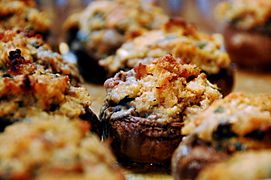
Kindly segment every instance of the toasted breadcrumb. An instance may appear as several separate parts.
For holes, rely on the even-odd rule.
[[[200,67],[209,74],[215,74],[224,68],[228,68],[230,64],[230,59],[227,53],[223,52],[222,47],[223,43],[222,36],[218,34],[209,35],[198,31],[196,27],[180,19],[173,19],[164,25],[163,29],[150,31],[137,38],[122,45],[122,47],[117,50],[115,55],[110,56],[100,61],[100,65],[107,69],[111,75],[122,69],[131,68],[135,67],[140,63],[149,63],[154,59],[170,53],[176,58],[180,58],[187,63],[191,63]]]
[[[244,136],[252,132],[257,130],[261,131],[265,131],[269,129],[271,124],[271,96],[267,95],[259,95],[240,93],[232,93],[225,98],[214,103],[206,110],[202,113],[194,118],[185,125],[181,131],[185,134],[189,134],[196,133],[201,138],[205,140],[212,140],[213,134],[217,129],[219,125],[227,124],[230,125],[232,132],[239,136]]]
[[[39,71],[39,73],[46,73],[48,72],[56,74],[68,75],[70,79],[74,82],[80,82],[80,77],[79,73],[74,65],[64,61],[60,54],[52,51],[49,45],[45,43],[39,35],[35,35],[31,33],[16,31],[9,30],[0,33],[0,67],[1,65],[0,73],[0,77],[7,73],[6,72],[12,75],[23,74],[30,74]]]
[[[39,11],[36,6],[35,1],[31,0],[0,0],[0,29],[5,30],[5,29],[22,30],[28,30],[40,33],[44,33],[44,34],[48,33],[51,25],[51,22],[48,17],[44,13]]]
[[[91,99],[86,89],[79,86],[80,77],[74,66],[64,61],[59,54],[52,51],[49,46],[42,41],[39,37],[24,32],[14,31],[6,31],[0,34],[0,127],[1,131],[0,136],[0,158],[0,179],[109,179],[125,179],[115,163],[115,160],[109,149],[99,142],[98,138],[93,135],[89,135],[90,131],[100,131],[95,129],[98,125],[90,109]]]
[[[5,132],[0,135],[0,146],[4,148],[0,148],[0,175],[1,179],[49,179],[68,178],[72,177],[78,179],[100,178],[111,179],[124,179],[115,163],[115,159],[109,150],[109,149],[100,143],[96,136],[88,134],[89,128],[89,124],[83,121],[78,120],[72,121],[67,117],[57,115],[53,116],[43,112],[34,111],[31,115],[19,122],[6,128]]]
[[[54,114],[59,114],[64,115],[72,119],[87,113],[91,104],[91,98],[85,88],[79,87],[80,77],[78,72],[75,66],[64,61],[58,53],[53,52],[47,44],[46,44],[37,36],[30,35],[24,32],[6,31],[0,34],[0,100],[0,124],[4,119],[12,123],[28,116],[29,112],[34,108],[40,111],[45,111]]]
[[[199,67],[198,69],[195,65],[181,64],[179,59],[174,59],[170,54],[155,60],[151,64],[145,65],[141,64],[128,72],[120,72],[113,78],[106,81],[105,86],[107,90],[107,94],[106,99],[109,103],[112,102],[117,105],[118,104],[127,108],[127,109],[113,113],[112,118],[123,115],[124,113],[128,113],[160,122],[164,122],[179,121],[185,119],[190,115],[195,114],[205,109],[214,101],[222,97],[214,85],[211,84],[207,79],[205,74],[201,73]]]
[[[105,57],[115,52],[113,51],[127,40],[131,39],[143,33],[148,30],[154,29],[158,29],[163,23],[167,21],[167,16],[165,16],[161,9],[152,3],[141,0],[134,0],[130,1],[124,0],[115,0],[111,1],[107,0],[102,0],[100,1],[95,1],[91,2],[87,8],[83,12],[72,15],[65,23],[65,27],[67,30],[74,29],[78,29],[77,37],[83,47],[91,52],[97,59]]]

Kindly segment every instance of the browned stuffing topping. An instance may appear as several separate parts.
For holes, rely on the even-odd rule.
[[[28,116],[28,113],[32,111],[33,108],[41,111],[45,111],[54,114],[60,114],[72,118],[77,118],[89,111],[89,107],[91,103],[91,99],[86,89],[77,86],[79,79],[79,75],[75,67],[68,63],[64,62],[60,55],[52,51],[48,45],[43,42],[40,38],[32,36],[28,37],[27,34],[11,31],[6,31],[0,35],[0,115],[0,119],[6,119],[12,122]]]
[[[141,117],[146,117],[151,120],[156,120],[160,122],[165,122],[178,121],[189,118],[187,116],[200,112],[209,106],[214,100],[221,98],[221,95],[214,85],[210,84],[205,75],[195,65],[181,64],[180,59],[174,59],[170,54],[155,60],[151,63],[147,65],[142,65],[142,64],[127,72],[120,72],[113,78],[109,79],[104,83],[107,90],[106,100],[110,103],[117,104],[121,104],[129,109],[124,109],[116,112],[110,117],[113,118],[127,114],[136,114]],[[122,104],[126,101],[126,105]]]
[[[0,179],[113,179],[125,179],[115,163],[115,160],[109,149],[100,143],[97,137],[89,134],[90,130],[95,131],[100,131],[94,128],[100,127],[90,109],[91,99],[86,89],[79,86],[79,76],[77,71],[74,66],[68,63],[64,62],[60,55],[51,51],[50,47],[39,38],[22,32],[6,31],[0,35],[0,131],[5,131],[0,134],[0,173]]]
[[[260,151],[251,151],[242,153],[238,153],[234,155],[229,159],[225,161],[212,165],[203,170],[199,175],[197,179],[200,180],[207,180],[214,179],[218,180],[239,179],[267,179],[271,178],[270,174],[271,168],[271,151],[269,150],[264,150]]]
[[[267,95],[259,95],[239,93],[232,93],[225,98],[214,103],[206,110],[202,113],[186,124],[182,130],[183,134],[189,134],[196,133],[200,138],[208,141],[214,139],[213,133],[223,125],[227,125],[231,133],[235,136],[244,137],[249,134],[255,132],[261,133],[269,130],[271,125],[271,96]]]
[[[35,1],[31,0],[0,0],[0,29],[3,30],[8,29],[19,30],[23,29],[41,33],[45,33],[49,32],[49,30],[51,23],[47,16],[43,13],[39,11],[36,7]]]
[[[79,87],[75,87],[70,84],[68,76],[61,76],[54,74],[47,73],[43,74],[36,73],[31,75],[19,75],[12,77],[2,77],[0,80],[0,96],[1,100],[0,105],[0,117],[14,119],[14,120],[22,118],[27,116],[28,112],[31,108],[35,108],[56,114],[62,114],[72,118],[85,114],[91,103],[91,99],[86,89]]]
[[[261,26],[265,27],[270,29],[271,23],[271,1],[269,0],[231,0],[227,2],[221,2],[218,6],[216,10],[220,18],[225,20],[225,21],[229,22],[238,28],[246,30],[255,28]]]
[[[0,179],[67,179],[71,178],[76,179],[124,179],[119,169],[115,164],[115,160],[109,149],[100,143],[97,137],[89,134],[89,130],[99,131],[95,128],[99,126],[90,109],[91,99],[86,89],[78,86],[79,76],[77,71],[74,66],[68,63],[64,62],[60,55],[51,51],[50,47],[39,38],[22,32],[6,31],[0,35],[0,131],[5,130],[0,135],[0,175]]]
[[[187,63],[191,63],[200,67],[209,74],[215,74],[224,68],[228,68],[230,64],[230,60],[228,54],[221,49],[223,43],[222,36],[218,34],[209,35],[198,31],[196,27],[180,19],[174,19],[165,24],[163,29],[150,31],[137,38],[122,45],[122,47],[117,50],[115,55],[110,56],[105,59],[100,61],[100,64],[108,70],[111,75],[112,75],[122,69],[135,67],[140,63],[149,63],[154,59],[165,55],[169,53],[173,55],[176,58],[180,58]]]
[[[35,72],[38,72],[43,74],[48,72],[49,73],[68,75],[72,81],[72,83],[80,82],[80,76],[75,66],[64,61],[61,55],[57,53],[52,51],[49,45],[44,42],[39,35],[28,34],[27,32],[4,31],[6,32],[0,33],[0,76],[16,75],[23,74],[31,74]]]
[[[76,14],[72,15],[67,21],[65,25],[67,30],[72,29],[79,29],[77,36],[79,40],[83,45],[83,47],[91,51],[93,55],[97,58],[103,58],[111,54],[123,43],[127,40],[135,37],[140,35],[148,30],[154,29],[158,29],[163,23],[167,21],[167,17],[163,14],[162,10],[153,4],[142,0],[135,0],[131,1],[123,0],[116,0],[110,1],[108,0],[92,1],[87,8],[83,12]]]
[[[69,178],[82,179],[124,179],[115,163],[115,159],[107,147],[101,144],[96,136],[88,134],[89,128],[89,124],[80,120],[70,121],[69,118],[62,116],[53,116],[45,113],[35,111],[23,121],[7,127],[4,133],[0,134],[0,146],[2,147],[0,150],[0,179],[56,179],[60,178],[65,179]]]

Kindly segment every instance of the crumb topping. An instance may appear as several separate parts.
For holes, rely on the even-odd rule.
[[[103,58],[111,54],[123,43],[127,40],[131,39],[143,33],[148,30],[154,29],[158,29],[163,23],[167,21],[167,18],[164,14],[161,9],[152,3],[141,0],[125,1],[127,0],[118,0],[110,1],[106,0],[97,1],[91,2],[87,8],[83,12],[73,15],[69,18],[65,24],[67,30],[76,28],[80,30],[78,31],[77,37],[81,42],[85,48],[90,49],[94,55],[98,58]]]
[[[246,30],[255,28],[261,26],[268,28],[270,33],[271,19],[271,1],[269,0],[231,0],[227,2],[221,2],[218,6],[216,10],[217,13],[220,18],[225,20],[226,21],[231,23],[237,27],[238,28]]]
[[[43,112],[34,111],[32,115],[13,125],[7,127],[4,133],[0,134],[0,146],[5,147],[0,149],[0,175],[1,179],[30,179],[51,176],[51,178],[61,176],[66,177],[74,176],[81,179],[86,179],[97,176],[98,177],[108,179],[110,176],[113,179],[118,179],[122,177],[118,172],[118,168],[115,167],[115,159],[109,149],[107,148],[100,142],[96,136],[88,134],[89,128],[89,124],[83,121],[78,120],[74,121],[70,121],[69,118],[62,116],[53,116]]]
[[[91,99],[86,89],[78,86],[79,74],[74,66],[64,61],[59,54],[52,51],[48,45],[43,43],[41,39],[37,37],[27,37],[27,35],[23,33],[17,33],[13,31],[6,31],[0,35],[0,117],[9,121],[14,122],[28,116],[29,112],[34,108],[40,111],[45,111],[52,114],[58,114],[65,115],[70,118],[77,118],[81,115],[85,114],[91,104]]]
[[[79,86],[79,76],[77,71],[74,66],[64,61],[58,53],[54,53],[46,43],[45,45],[40,38],[23,32],[6,31],[0,35],[0,131],[5,131],[0,133],[0,154],[0,179],[65,179],[69,178],[80,179],[124,179],[118,168],[115,165],[115,160],[109,149],[100,143],[97,137],[89,134],[91,130],[95,130],[96,125],[89,116],[92,116],[90,108],[91,102],[87,89]]]
[[[75,65],[65,62],[60,54],[52,51],[49,45],[45,43],[39,35],[33,35],[31,32],[30,34],[26,32],[5,31],[0,33],[0,76],[8,75],[27,74],[31,74],[38,71],[41,73],[48,73],[46,72],[57,74],[68,75],[72,82],[80,82],[80,76]]]
[[[81,87],[77,87],[71,86],[68,76],[62,76],[54,74],[42,74],[36,73],[31,75],[20,75],[12,77],[4,77],[0,78],[0,96],[1,100],[0,105],[0,117],[16,120],[27,116],[28,112],[31,108],[35,108],[56,114],[60,114],[65,115],[71,118],[78,117],[83,114],[85,114],[87,110],[91,104],[91,98],[88,93],[87,90]]]
[[[256,132],[263,132],[269,130],[271,125],[271,96],[265,95],[258,95],[239,93],[232,93],[225,98],[214,103],[210,107],[190,121],[185,124],[182,130],[183,134],[190,134],[195,133],[201,138],[209,141],[213,139],[213,133],[218,129],[220,125],[225,125],[229,126],[230,132],[240,137],[243,137],[251,133]]]
[[[0,0],[0,17],[1,15],[0,24],[0,29],[4,30],[6,29],[21,30],[21,29],[34,31],[35,32],[43,33],[47,33],[49,30],[51,23],[47,16],[42,12],[39,11],[36,6],[35,2],[32,0]]]
[[[181,64],[180,59],[174,59],[170,54],[155,60],[151,63],[147,65],[141,64],[127,72],[120,72],[113,78],[109,79],[104,83],[107,90],[106,100],[110,103],[121,105],[123,109],[118,109],[110,118],[121,116],[126,113],[135,115],[157,121],[162,122],[181,121],[179,120],[187,119],[187,116],[201,111],[209,106],[214,101],[222,97],[214,85],[211,84],[207,79],[205,74],[201,73],[199,67],[198,69],[195,65]]]
[[[163,29],[150,31],[124,44],[117,50],[115,55],[110,56],[100,61],[100,64],[108,70],[111,76],[120,70],[128,68],[130,69],[136,66],[140,63],[149,63],[154,59],[170,53],[176,58],[180,58],[187,63],[192,63],[202,68],[207,74],[216,74],[223,68],[228,68],[230,64],[230,59],[227,53],[222,50],[223,40],[221,35],[217,34],[209,35],[198,31],[196,27],[180,19],[173,19],[164,25]]]

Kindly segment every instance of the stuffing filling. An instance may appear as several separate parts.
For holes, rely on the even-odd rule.
[[[41,33],[48,33],[51,25],[51,23],[47,16],[42,12],[39,11],[36,6],[35,2],[32,0],[0,0],[0,29],[5,30],[5,29],[22,30],[20,29],[28,30]]]
[[[83,12],[73,15],[66,21],[65,26],[67,30],[74,29],[78,29],[77,38],[81,46],[90,51],[97,59],[105,57],[115,52],[116,49],[122,45],[126,40],[131,39],[143,33],[148,30],[157,29],[161,26],[161,24],[167,21],[167,17],[163,14],[162,10],[153,4],[142,0],[132,0],[134,1],[118,0],[111,1],[107,0],[100,1],[93,1]],[[74,43],[71,48],[75,49],[78,48],[78,43]]]
[[[35,109],[39,111],[45,111],[52,114],[57,114],[64,115],[71,118],[76,118],[87,113],[91,104],[91,99],[86,89],[78,86],[78,84],[80,77],[75,67],[68,63],[64,62],[60,55],[52,51],[48,45],[43,43],[43,42],[40,38],[31,36],[29,37],[23,33],[11,31],[6,31],[0,35],[0,115],[1,123],[7,122],[12,123],[28,116],[29,112]]]
[[[191,169],[194,169],[193,160],[198,161],[198,163],[202,165],[198,170],[200,170],[199,174],[196,179],[260,179],[270,177],[270,161],[271,156],[268,154],[271,148],[270,138],[271,116],[271,96],[262,94],[248,94],[235,92],[222,99],[216,101],[204,111],[189,119],[191,121],[186,121],[182,129],[182,134],[188,135],[184,143],[183,150],[187,150],[188,159],[188,164],[191,165]],[[223,155],[218,159],[214,159],[204,156],[205,151],[207,154],[213,151],[217,155]],[[179,153],[184,153],[187,151],[181,151],[179,148]],[[204,161],[201,161],[200,157],[205,157]],[[203,147],[203,150],[199,151],[198,150]]]
[[[200,72],[200,69],[195,66],[195,65],[181,64],[180,59],[174,59],[171,55],[167,55],[155,60],[151,63],[147,65],[141,64],[127,72],[121,72],[115,75],[115,77],[107,80],[105,84],[107,91],[106,101],[111,105],[113,113],[110,119],[119,118],[122,116],[130,115],[137,116],[160,122],[182,121],[195,114],[205,109],[213,102],[222,97],[215,86],[208,82],[205,74]]]
[[[117,50],[115,55],[110,56],[100,61],[100,64],[112,75],[113,75],[120,70],[126,69],[130,69],[136,66],[140,63],[144,64],[149,63],[155,59],[170,53],[176,58],[181,58],[186,63],[191,63],[198,66],[208,74],[214,74],[219,73],[219,70],[228,68],[230,64],[230,59],[227,53],[223,52],[222,49],[223,40],[221,35],[217,34],[210,35],[199,32],[196,28],[180,19],[173,19],[164,25],[163,29],[150,31],[124,44]]]
[[[71,178],[71,177],[83,179],[99,179],[103,178],[108,179],[122,179],[118,169],[115,164],[115,160],[108,148],[101,144],[96,136],[88,134],[90,128],[88,123],[78,120],[72,121],[68,118],[64,116],[54,115],[50,115],[44,112],[34,111],[31,115],[19,122],[6,128],[5,132],[0,135],[0,146],[4,148],[0,148],[0,179],[31,179],[35,178],[46,179]]]
[[[225,20],[225,21],[229,22],[235,26],[240,29],[247,30],[254,29],[258,27],[262,27],[263,28],[270,33],[271,29],[271,1],[269,0],[231,0],[228,2],[223,2],[219,4],[216,10],[220,18]]]
[[[11,76],[19,74],[31,74],[35,72],[44,73],[48,73],[46,72],[57,74],[66,75],[70,78],[72,83],[76,83],[80,82],[80,76],[75,65],[65,62],[60,54],[52,51],[49,45],[44,42],[39,35],[33,35],[32,33],[15,31],[5,31],[0,33],[0,76]]]
[[[80,79],[77,71],[74,66],[64,61],[58,53],[54,53],[39,37],[24,32],[6,31],[0,34],[0,147],[0,179],[65,179],[69,178],[80,179],[124,179],[119,170],[115,165],[115,160],[108,148],[104,147],[94,135],[90,135],[90,130],[95,131],[96,124],[88,116],[92,116],[90,108],[91,103],[91,99],[86,89],[79,86]]]
[[[244,137],[252,133],[257,133],[253,135],[260,135],[270,129],[271,121],[271,96],[263,95],[258,95],[238,93],[232,93],[225,98],[214,103],[205,111],[191,120],[183,127],[182,132],[185,134],[189,134],[196,133],[200,138],[204,140],[211,141],[214,137],[214,132],[227,133],[225,132],[232,134],[233,136]],[[228,131],[222,130],[218,128],[226,128]],[[226,136],[222,134],[221,137]]]

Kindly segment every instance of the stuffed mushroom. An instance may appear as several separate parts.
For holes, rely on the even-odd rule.
[[[114,53],[124,42],[140,35],[149,30],[158,29],[163,23],[167,21],[167,17],[160,8],[153,3],[140,0],[127,1],[125,0],[115,0],[111,1],[107,0],[103,0],[91,2],[87,8],[80,13],[75,14],[68,18],[65,24],[65,28],[68,33],[68,42],[72,50],[74,51],[78,58],[78,62],[81,73],[85,79],[95,82],[103,83],[106,78],[106,73],[104,69],[98,65],[98,61]]]
[[[121,162],[131,162],[162,165],[168,164],[173,152],[180,142],[183,136],[181,129],[185,121],[188,121],[195,114],[202,111],[206,108],[214,101],[222,97],[217,88],[208,81],[205,74],[201,72],[199,68],[194,65],[182,64],[180,59],[174,59],[171,55],[167,55],[153,61],[153,62],[147,65],[141,64],[129,71],[117,73],[114,78],[108,79],[105,83],[105,87],[107,91],[106,101],[101,111],[100,117],[104,130],[103,137],[112,140],[112,148],[115,154]]]
[[[215,102],[203,112],[185,123],[182,132],[184,135],[188,135],[179,146],[175,152],[172,161],[172,172],[175,179],[191,179],[200,178],[199,174],[201,171],[215,163],[220,162],[229,158],[236,153],[251,150],[257,151],[271,148],[270,138],[271,116],[271,96],[265,95],[259,95],[239,93],[232,93],[222,100],[219,100]]]
[[[270,70],[271,60],[271,2],[268,0],[231,0],[227,2],[222,2],[218,5],[217,9],[217,13],[221,19],[225,21],[225,26],[224,30],[225,42],[226,48],[232,59],[235,62],[242,68],[258,70]]]
[[[22,32],[6,31],[0,34],[0,90],[0,128],[2,132],[5,128],[5,127],[22,119],[28,116],[28,114],[34,110],[47,112],[51,114],[65,115],[71,119],[76,118],[80,118],[89,122],[93,126],[93,130],[98,132],[100,127],[97,118],[90,109],[91,102],[91,98],[85,88],[79,86],[80,77],[74,65],[64,62],[60,55],[52,51],[49,46],[42,41],[38,36],[29,36],[29,34]]]
[[[218,34],[209,35],[201,32],[193,25],[186,22],[184,20],[174,18],[165,24],[162,29],[150,31],[135,39],[124,44],[116,51],[115,55],[110,56],[100,61],[100,63],[108,72],[108,76],[111,76],[120,70],[130,69],[136,66],[140,63],[144,64],[149,63],[154,59],[167,54],[170,53],[176,58],[181,58],[186,63],[194,64],[198,66],[208,75],[208,79],[213,83],[218,85],[224,95],[230,93],[233,85],[233,72],[230,59],[227,53],[222,50],[223,42],[222,36]]]

